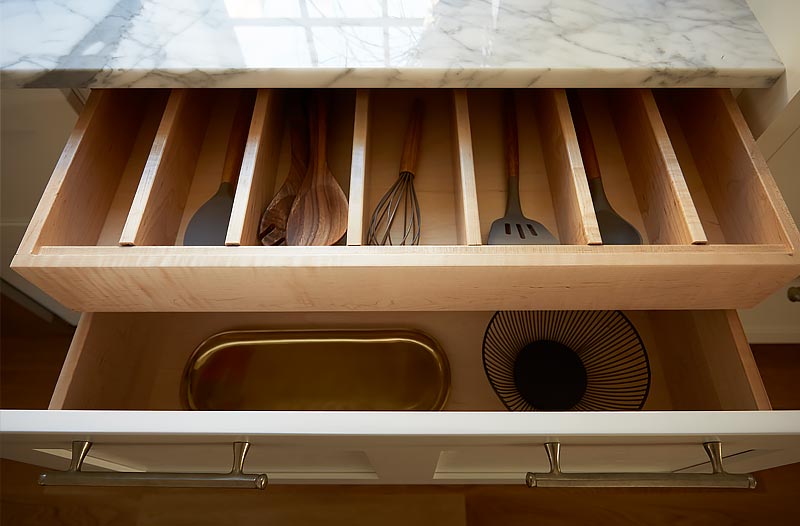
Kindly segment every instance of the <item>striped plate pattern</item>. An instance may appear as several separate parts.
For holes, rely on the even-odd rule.
[[[628,318],[621,311],[498,311],[487,326],[483,344],[483,364],[488,379],[501,401],[510,411],[537,411],[535,407],[520,395],[514,381],[514,364],[520,350],[531,342],[546,340],[558,342],[572,349],[582,361],[587,373],[587,388],[582,399],[570,410],[577,411],[621,411],[642,409],[648,395],[650,383],[650,369],[648,357],[640,336]]]

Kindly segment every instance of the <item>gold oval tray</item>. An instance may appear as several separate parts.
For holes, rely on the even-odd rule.
[[[420,332],[408,330],[295,330],[291,331],[235,331],[220,333],[209,338],[196,349],[187,363],[181,388],[181,394],[186,408],[193,410],[440,410],[447,400],[450,386],[450,372],[447,357],[435,340]]]

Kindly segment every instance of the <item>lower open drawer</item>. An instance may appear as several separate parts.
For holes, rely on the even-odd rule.
[[[266,473],[274,483],[524,483],[526,472],[548,472],[545,442],[560,442],[564,472],[690,473],[710,470],[703,443],[721,441],[725,469],[737,474],[800,461],[800,412],[771,411],[758,371],[734,311],[643,311],[626,313],[647,349],[651,373],[650,390],[641,412],[508,412],[500,402],[484,374],[481,349],[484,331],[493,313],[338,313],[154,314],[100,313],[83,315],[48,411],[3,411],[0,420],[4,457],[64,469],[68,464],[71,441],[93,441],[84,470],[191,472],[225,471],[230,465],[233,442],[250,442],[245,471]],[[219,331],[242,329],[309,329],[417,329],[437,340],[448,357],[451,374],[451,394],[442,412],[308,411],[182,411],[181,382],[185,364],[198,344]]]
[[[487,245],[491,223],[504,214],[507,189],[503,147],[503,92],[499,90],[321,90],[328,102],[327,163],[350,204],[346,235],[336,247],[260,246],[260,216],[286,178],[292,163],[287,103],[294,90],[107,90],[93,92],[67,144],[12,265],[15,270],[68,307],[81,311],[175,311],[488,310],[501,305],[507,308],[630,309],[743,308],[754,306],[798,274],[800,236],[731,94],[725,90],[581,90],[577,96],[585,111],[606,193],[615,210],[640,232],[643,245],[604,245],[600,232],[571,108],[565,89],[516,90],[514,97],[519,133],[519,178],[522,210],[557,236],[559,245]],[[368,226],[382,195],[397,178],[406,120],[416,99],[426,106],[415,184],[422,216],[420,246],[368,246]],[[218,188],[231,144],[244,150],[230,216],[216,221],[228,230],[218,246],[182,246],[188,223]],[[233,133],[243,99],[250,102],[248,134]]]

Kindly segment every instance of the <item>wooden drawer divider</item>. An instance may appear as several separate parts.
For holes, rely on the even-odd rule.
[[[180,223],[181,217],[190,188],[209,118],[208,110],[209,100],[208,91],[181,89],[172,92],[146,164],[134,199],[119,241],[120,246],[151,245],[173,245]]]
[[[273,194],[277,189],[276,182],[283,131],[284,113],[283,107],[284,99],[280,90],[270,89],[259,89],[256,97],[250,129],[236,188],[235,196],[225,244],[229,246],[252,245],[260,245],[258,230],[265,203],[269,203]]]
[[[544,89],[535,98],[535,106],[539,121],[539,131],[542,143],[543,154],[559,228],[558,232],[561,243],[575,245],[601,245],[602,241],[599,230],[573,123],[571,118],[566,94],[563,89]]]

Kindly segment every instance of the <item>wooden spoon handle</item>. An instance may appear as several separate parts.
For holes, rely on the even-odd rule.
[[[424,105],[422,101],[418,99],[413,102],[409,120],[406,131],[400,163],[400,173],[409,172],[407,173],[415,174],[421,140],[424,111]]]
[[[311,135],[314,141],[314,148],[312,154],[314,161],[314,175],[317,177],[324,177],[327,168],[326,151],[326,147],[327,131],[326,127],[327,121],[327,105],[324,96],[321,92],[317,91],[314,98],[314,108],[310,113]]]
[[[309,129],[307,117],[306,99],[300,93],[290,101],[289,129],[291,149],[291,162],[289,174],[285,183],[292,187],[292,195],[296,194],[298,188],[307,171],[309,160]]]
[[[246,145],[249,128],[254,102],[254,90],[241,90],[238,99],[237,106],[227,146],[222,173],[222,183],[230,183],[235,184],[237,178],[240,170]]]
[[[505,151],[505,155],[507,167],[507,176],[510,178],[519,178],[519,144],[516,114],[516,108],[513,90],[506,90],[503,99],[503,116]]]
[[[571,89],[567,91],[568,100],[583,161],[584,167],[588,180],[600,179],[601,175],[595,149],[586,117],[577,90]]]

